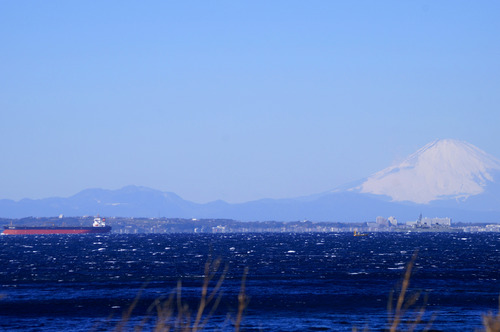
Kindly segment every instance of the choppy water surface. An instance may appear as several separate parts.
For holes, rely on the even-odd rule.
[[[387,306],[390,293],[402,278],[406,264],[418,249],[410,286],[412,293],[421,292],[419,305],[427,294],[425,321],[433,320],[432,329],[445,331],[481,329],[481,314],[497,309],[500,289],[500,233],[476,234],[429,233],[421,234],[378,233],[363,237],[354,237],[350,234],[323,234],[211,234],[40,236],[0,236],[0,295],[0,330],[61,331],[94,331],[111,330],[119,323],[122,314],[140,292],[140,299],[132,314],[128,327],[140,324],[154,299],[169,297],[180,280],[182,284],[182,300],[195,310],[208,257],[220,257],[229,268],[222,287],[223,294],[219,308],[208,322],[207,330],[232,330],[237,308],[237,299],[245,266],[249,268],[245,293],[251,298],[243,320],[243,331],[350,331],[355,326],[361,329],[380,330],[387,326]],[[155,323],[150,320],[145,323],[146,330]]]

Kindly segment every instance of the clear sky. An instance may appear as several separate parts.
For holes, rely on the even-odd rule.
[[[176,193],[189,201],[204,202],[221,199],[232,203],[264,198],[288,198],[324,192],[379,171],[439,137],[466,140],[500,159],[500,1],[191,1],[0,1],[0,199],[66,197],[88,188],[116,189],[133,184]]]

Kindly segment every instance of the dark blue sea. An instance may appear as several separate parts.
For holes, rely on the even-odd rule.
[[[482,329],[481,316],[489,311],[497,314],[500,289],[500,233],[375,233],[356,238],[350,233],[284,234],[278,233],[252,234],[184,234],[5,236],[0,237],[0,331],[71,331],[150,330],[159,325],[158,308],[164,308],[166,324],[180,324],[178,309],[182,310],[184,323],[194,320],[202,293],[202,285],[207,275],[204,267],[210,261],[212,278],[207,291],[215,290],[220,279],[222,285],[209,304],[219,303],[215,309],[211,305],[204,312],[202,322],[206,331],[233,331],[238,312],[238,298],[246,268],[245,295],[248,302],[240,325],[242,331],[352,331],[354,327],[359,330],[380,331],[386,329],[394,307],[406,267],[416,253],[406,300],[415,299],[402,315],[401,329],[444,331],[471,331]],[[421,308],[426,308],[419,322],[413,323]]]

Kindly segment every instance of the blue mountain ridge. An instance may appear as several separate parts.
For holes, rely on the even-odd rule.
[[[158,217],[181,218],[224,218],[245,221],[267,221],[271,220],[284,221],[308,220],[317,221],[352,222],[373,221],[378,216],[394,216],[401,221],[415,220],[420,213],[430,217],[451,217],[453,221],[474,222],[500,222],[500,187],[489,188],[484,194],[484,199],[479,194],[464,201],[450,200],[435,201],[430,204],[418,204],[407,202],[392,202],[388,197],[345,190],[324,193],[296,198],[282,199],[264,199],[242,203],[232,204],[220,200],[203,204],[188,201],[171,192],[165,192],[149,188],[136,186],[128,186],[117,190],[87,189],[67,198],[24,199],[19,201],[7,200],[0,200],[0,217],[8,218],[37,217],[47,217],[60,215],[71,216],[96,215],[123,217],[142,217],[151,218]]]

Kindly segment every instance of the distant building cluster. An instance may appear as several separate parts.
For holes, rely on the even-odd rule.
[[[472,233],[479,232],[500,232],[500,225],[498,224],[487,224],[489,225],[481,226],[469,226],[463,227],[464,232],[474,232]]]
[[[420,215],[416,221],[408,221],[404,223],[398,223],[398,221],[393,215],[387,218],[380,216],[376,217],[375,222],[367,222],[366,225],[369,231],[392,230],[415,229],[442,229],[451,228],[451,224],[452,220],[448,217],[433,217],[435,218],[424,217],[424,218]]]

